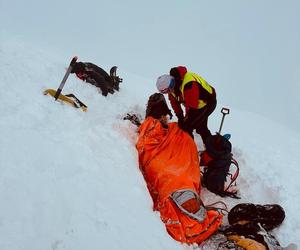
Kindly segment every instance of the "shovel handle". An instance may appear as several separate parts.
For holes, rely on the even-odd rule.
[[[220,125],[219,132],[217,133],[221,134],[221,132],[225,116],[230,113],[230,109],[228,108],[223,107],[221,111],[222,115],[223,113],[222,120]]]
[[[222,114],[225,115],[230,113],[230,109],[228,108],[223,107],[221,111]]]

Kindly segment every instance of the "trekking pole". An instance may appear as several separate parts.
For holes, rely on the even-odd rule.
[[[227,114],[229,114],[230,111],[229,108],[225,108],[223,107],[221,111],[222,115],[223,114],[219,130],[218,134],[219,133],[220,135],[221,131],[223,125],[224,119]]]
[[[72,68],[76,62],[78,58],[76,55],[75,57],[73,57],[67,70],[57,90],[55,96],[54,95],[55,100],[57,100],[62,91],[63,88],[67,79],[71,72]]]

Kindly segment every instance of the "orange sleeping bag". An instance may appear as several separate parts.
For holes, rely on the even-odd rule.
[[[197,148],[192,138],[178,127],[176,123],[169,123],[168,128],[164,128],[159,120],[149,117],[139,126],[139,134],[138,141],[136,145],[139,157],[139,165],[145,179],[154,204],[154,210],[158,210],[169,234],[176,240],[185,243],[199,243],[206,239],[217,230],[221,223],[223,217],[216,210],[206,210],[200,200],[200,172]],[[184,209],[183,202],[187,201],[191,197],[198,201],[202,208],[196,213],[190,212]]]

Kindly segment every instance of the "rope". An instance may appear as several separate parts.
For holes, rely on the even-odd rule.
[[[220,212],[221,214],[225,215],[227,212],[227,214],[229,213],[227,205],[226,206],[225,202],[221,201],[217,201],[217,202],[212,203],[205,206],[206,209],[209,210],[216,210]],[[218,204],[221,204],[225,207],[223,208],[214,206]]]
[[[224,188],[224,192],[227,192],[228,190],[233,184],[236,180],[239,174],[239,166],[237,161],[232,157],[231,161],[231,165],[232,164],[236,166],[236,172],[232,175],[231,176],[231,180],[229,184],[225,190]]]

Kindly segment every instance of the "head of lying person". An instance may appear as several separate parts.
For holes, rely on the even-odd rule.
[[[149,98],[147,103],[146,114],[145,118],[149,117],[150,116],[156,119],[160,120],[163,126],[167,126],[168,121],[168,117],[169,115],[171,120],[172,118],[172,114],[170,109],[169,109],[163,94],[159,93],[153,93]]]

